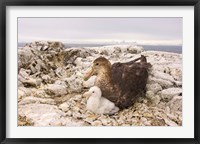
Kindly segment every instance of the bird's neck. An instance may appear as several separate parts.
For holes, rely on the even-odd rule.
[[[109,68],[105,68],[101,70],[100,69],[100,73],[98,73],[97,77],[97,81],[96,79],[97,83],[104,83],[105,87],[107,84],[107,86],[111,86],[112,82],[112,76],[111,69]]]

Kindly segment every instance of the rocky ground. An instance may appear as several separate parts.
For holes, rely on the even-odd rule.
[[[43,41],[39,41],[28,44],[22,48],[18,48],[18,125],[21,126],[103,126],[182,126],[182,55],[180,54],[154,51],[144,51],[143,48],[135,45],[108,46],[87,48],[87,47],[65,49],[62,43],[58,42]],[[90,66],[93,60],[100,56],[103,56],[109,59],[112,63],[120,61],[121,62],[127,62],[139,57],[141,54],[147,56],[147,59],[152,65],[149,75],[146,94],[142,96],[130,108],[122,110],[112,116],[104,115],[98,115],[91,112],[86,109],[86,99],[81,95],[93,85],[95,77],[91,77],[88,81],[83,81],[83,75]]]

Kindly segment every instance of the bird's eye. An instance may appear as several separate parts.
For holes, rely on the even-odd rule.
[[[99,65],[99,63],[96,63],[96,65]]]
[[[92,93],[95,93],[93,90]]]

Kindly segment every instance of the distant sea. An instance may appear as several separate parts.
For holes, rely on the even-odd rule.
[[[147,51],[160,51],[171,52],[175,53],[182,54],[182,46],[171,46],[165,45],[167,46],[161,45],[163,46],[159,46],[155,45],[157,46],[151,45],[142,45],[143,48]]]
[[[160,51],[171,52],[175,53],[182,54],[182,46],[171,46],[165,45],[167,46],[161,45],[162,46],[156,45],[157,46],[153,45],[141,45],[144,49],[146,51]],[[105,46],[105,44],[69,44],[64,44],[66,48],[77,47],[96,47]],[[24,47],[26,43],[18,43],[18,47]],[[106,44],[106,45],[110,45],[108,44]]]

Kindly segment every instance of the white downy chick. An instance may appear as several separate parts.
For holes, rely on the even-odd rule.
[[[89,97],[87,101],[87,109],[97,114],[108,114],[110,115],[115,113],[119,111],[119,108],[115,106],[115,104],[107,99],[103,97],[102,98],[102,93],[99,87],[95,86],[94,86],[90,88],[88,92],[84,93],[84,96]]]

